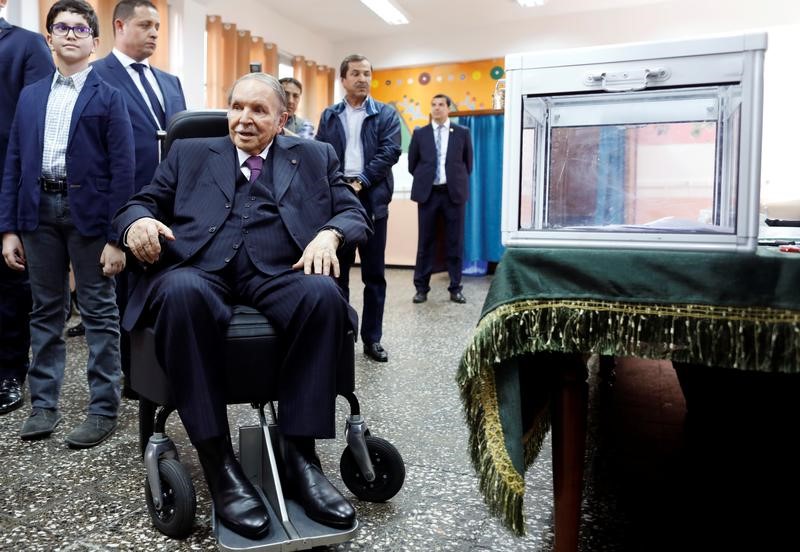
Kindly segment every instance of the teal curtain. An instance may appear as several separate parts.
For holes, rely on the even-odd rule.
[[[500,221],[501,217],[502,189],[503,134],[504,128],[503,115],[460,116],[458,122],[470,129],[474,148],[474,156],[473,169],[470,180],[470,198],[466,206],[465,229],[464,262],[466,275],[473,272],[473,266],[499,261],[504,249],[501,243]]]
[[[624,192],[626,160],[626,131],[624,127],[606,126],[601,128],[598,153],[597,202],[593,224],[597,225],[618,224],[624,223],[625,196]]]

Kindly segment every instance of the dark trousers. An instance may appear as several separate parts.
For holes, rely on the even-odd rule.
[[[170,381],[176,406],[191,441],[196,442],[224,435],[229,431],[220,369],[224,366],[224,339],[233,303],[250,304],[269,318],[281,337],[285,357],[281,367],[279,398],[279,422],[283,435],[329,438],[335,437],[336,372],[351,326],[348,317],[348,305],[333,278],[290,270],[272,277],[261,274],[251,263],[245,251],[241,250],[228,268],[213,274],[193,267],[182,267],[160,274],[150,295],[148,310],[154,321],[156,354]]]
[[[30,334],[29,317],[32,306],[31,292],[27,272],[20,272],[10,269],[0,258],[0,380],[7,378],[17,378],[21,382],[25,380],[29,363],[28,356],[30,345]]]
[[[436,250],[436,238],[437,220],[440,216],[444,221],[447,266],[450,282],[448,289],[451,293],[462,291],[461,281],[463,262],[465,204],[456,204],[451,201],[445,186],[434,186],[433,190],[427,201],[418,204],[418,242],[416,262],[414,274],[414,284],[417,291],[427,293],[430,289],[430,282]]]
[[[382,325],[386,294],[385,263],[385,250],[387,238],[387,228],[388,216],[373,221],[374,233],[366,242],[358,246],[362,281],[364,285],[363,300],[363,308],[360,333],[362,339],[365,344],[377,343],[381,341],[382,335]],[[340,277],[338,281],[346,298],[349,300],[349,271],[355,261],[355,249],[351,247],[340,252]]]

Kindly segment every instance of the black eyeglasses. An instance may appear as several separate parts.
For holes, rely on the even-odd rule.
[[[92,30],[90,27],[83,25],[70,26],[63,23],[56,23],[51,26],[50,31],[54,36],[65,37],[68,35],[70,30],[73,31],[74,36],[80,39],[92,36]]]

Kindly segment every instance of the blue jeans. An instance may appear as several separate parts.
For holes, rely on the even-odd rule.
[[[116,418],[120,400],[119,312],[115,300],[115,278],[103,276],[99,262],[106,240],[104,236],[85,237],[80,234],[72,222],[67,194],[41,192],[39,228],[21,235],[27,261],[33,302],[31,317],[31,338],[32,360],[28,375],[32,408],[56,409],[64,374],[66,350],[63,336],[65,304],[64,284],[70,261],[74,271],[79,308],[86,331],[86,338],[89,350],[87,368],[90,399],[88,413]]]

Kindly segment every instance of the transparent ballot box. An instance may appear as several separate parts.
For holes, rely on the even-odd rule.
[[[509,55],[506,59],[506,83],[502,233],[505,246],[621,247],[752,251],[757,246],[760,169],[763,61],[767,40],[766,33]]]

